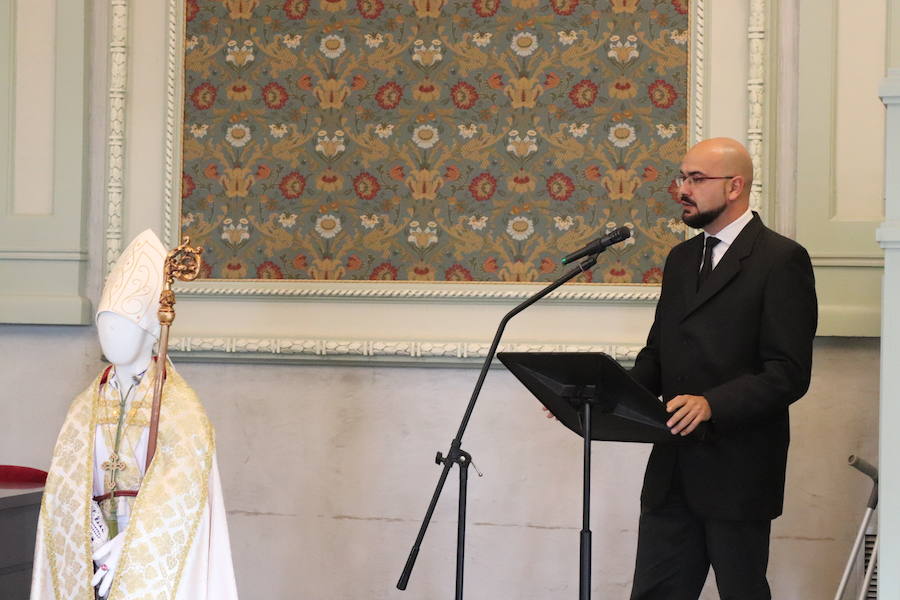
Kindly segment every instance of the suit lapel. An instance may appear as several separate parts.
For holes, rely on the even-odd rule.
[[[741,271],[741,261],[751,254],[756,240],[763,227],[762,222],[757,213],[754,212],[753,218],[743,229],[712,272],[700,290],[695,291],[699,267],[695,268],[695,272],[692,277],[686,277],[691,286],[689,290],[687,309],[681,320],[686,318],[715,295],[731,281]],[[703,239],[702,235],[696,237]],[[699,263],[699,255],[696,262]]]

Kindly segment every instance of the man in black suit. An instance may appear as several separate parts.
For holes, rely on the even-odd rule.
[[[697,143],[684,157],[678,182],[683,222],[705,232],[672,248],[666,262],[661,294],[646,345],[638,355],[631,376],[665,401],[672,434],[686,436],[702,422],[708,422],[707,440],[655,445],[647,465],[641,499],[641,514],[632,600],[697,600],[711,564],[722,600],[755,600],[772,598],[766,578],[771,520],[782,512],[789,429],[788,406],[805,394],[810,381],[812,346],[818,318],[812,263],[803,247],[767,228],[749,206],[753,167],[748,151],[735,140],[720,138]]]

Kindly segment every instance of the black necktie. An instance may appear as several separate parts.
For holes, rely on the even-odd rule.
[[[700,271],[698,279],[697,288],[698,290],[708,278],[713,268],[712,261],[713,263],[713,249],[720,241],[718,238],[710,236],[705,239],[705,247],[702,265]]]

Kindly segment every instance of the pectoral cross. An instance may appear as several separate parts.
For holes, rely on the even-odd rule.
[[[127,466],[125,462],[121,460],[115,452],[109,455],[108,459],[101,464],[101,468],[105,471],[109,472],[109,476],[110,480],[115,481],[116,473],[122,471],[126,470]]]

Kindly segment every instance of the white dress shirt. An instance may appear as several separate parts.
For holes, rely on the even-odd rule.
[[[728,249],[746,225],[753,219],[753,212],[748,208],[743,214],[725,227],[714,236],[704,232],[704,246],[707,237],[716,237],[720,242],[712,249],[712,269],[716,267]]]

